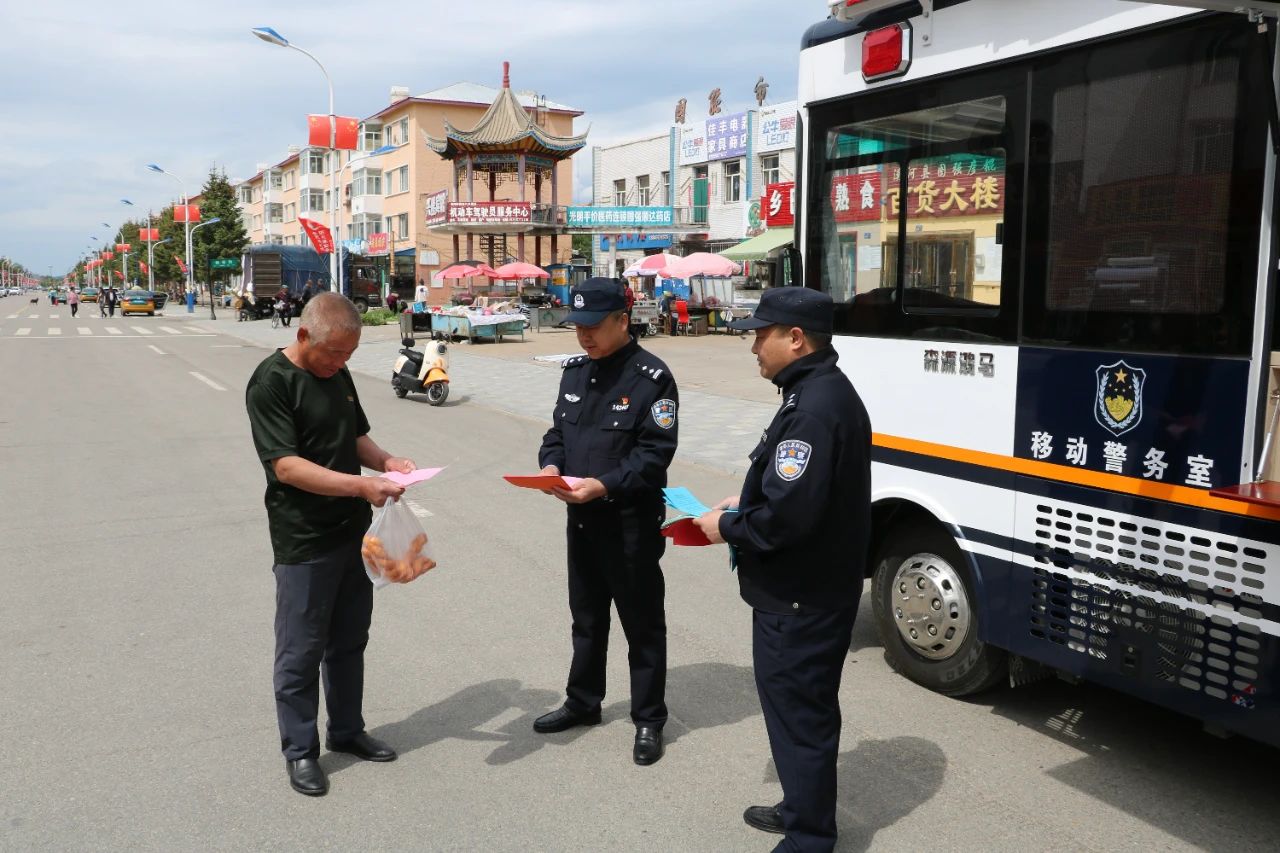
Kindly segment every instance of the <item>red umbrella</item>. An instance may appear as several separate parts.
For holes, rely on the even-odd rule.
[[[499,267],[494,271],[499,279],[508,280],[531,278],[547,278],[551,277],[545,270],[532,264],[521,262],[512,262]]]
[[[435,277],[444,280],[456,280],[469,277],[478,274],[479,270],[475,266],[455,264],[437,273]]]
[[[676,259],[660,270],[659,274],[666,278],[686,279],[698,276],[725,277],[737,274],[741,271],[740,265],[722,256],[710,253],[700,252]]]

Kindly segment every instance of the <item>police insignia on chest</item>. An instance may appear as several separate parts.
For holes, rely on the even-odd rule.
[[[803,474],[810,460],[812,448],[810,444],[797,440],[788,440],[779,443],[776,449],[775,458],[775,470],[778,476],[785,481],[790,482],[799,479]]]
[[[618,412],[625,412],[629,410],[630,406],[630,402],[628,397],[622,397],[611,405],[611,411]]]
[[[651,410],[654,421],[661,429],[670,429],[676,424],[676,404],[673,400],[667,399],[662,399],[653,404]]]

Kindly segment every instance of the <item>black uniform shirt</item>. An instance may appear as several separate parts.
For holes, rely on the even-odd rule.
[[[667,471],[676,450],[678,430],[678,394],[676,384],[665,363],[632,341],[608,357],[592,361],[585,355],[565,360],[551,429],[545,434],[539,455],[539,466],[556,465],[563,476],[599,479],[605,487],[609,503],[629,505],[661,501],[661,489],[667,485]]]
[[[836,609],[856,604],[862,588],[869,540],[871,427],[864,405],[846,376],[837,366],[837,352],[828,348],[800,359],[778,373],[773,382],[783,389],[784,402],[750,456],[751,464],[745,479],[738,512],[723,515],[718,527],[725,540],[737,549],[740,589],[743,599],[759,610],[789,614],[801,608]]]

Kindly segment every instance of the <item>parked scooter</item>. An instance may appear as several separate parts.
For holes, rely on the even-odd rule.
[[[445,402],[449,394],[448,357],[448,347],[444,341],[431,340],[427,343],[425,355],[414,348],[415,339],[405,336],[399,358],[395,362],[391,383],[396,396],[403,399],[410,393],[426,393],[429,404],[438,406]]]

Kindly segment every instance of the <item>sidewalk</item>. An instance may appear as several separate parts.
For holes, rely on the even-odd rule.
[[[641,344],[664,360],[675,375],[680,390],[681,412],[678,462],[701,464],[736,476],[745,473],[748,455],[779,405],[776,388],[760,377],[746,338],[715,334],[694,338],[645,338]],[[447,405],[476,404],[548,424],[560,381],[559,361],[536,361],[537,357],[580,353],[573,331],[557,329],[525,333],[525,340],[509,339],[501,343],[457,344],[450,347],[451,390]],[[293,339],[295,327],[272,329],[268,321],[237,322],[231,309],[218,309],[218,320],[209,321],[207,305],[190,315],[182,308],[166,311],[166,320],[191,323],[262,348],[284,347]],[[399,326],[364,327],[361,345],[349,363],[350,370],[386,382],[389,395],[391,370],[400,347]],[[427,406],[424,398],[414,394],[405,403]]]

